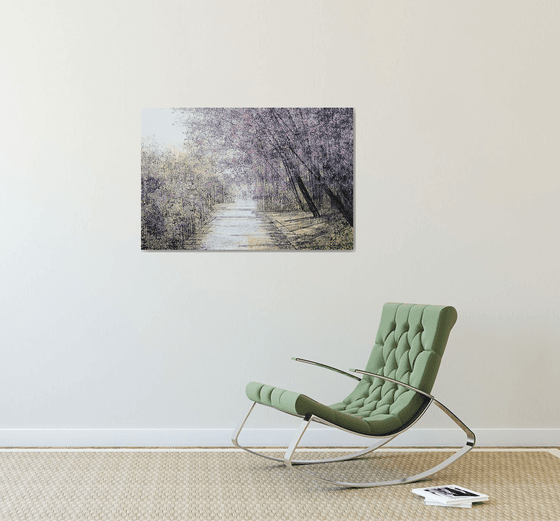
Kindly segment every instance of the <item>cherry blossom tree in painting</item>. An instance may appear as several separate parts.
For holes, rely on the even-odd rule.
[[[332,208],[337,209],[348,223],[353,227],[353,110],[349,108],[203,108],[199,109],[176,109],[182,114],[187,138],[196,136],[195,142],[201,149],[217,158],[223,170],[229,172],[231,183],[245,183],[261,194],[270,193],[263,201],[263,209],[273,209],[279,204],[278,195],[289,190],[291,203],[319,218],[326,199]]]

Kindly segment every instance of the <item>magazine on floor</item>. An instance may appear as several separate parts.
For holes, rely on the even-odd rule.
[[[425,504],[432,504],[449,506],[462,505],[468,505],[467,508],[474,502],[480,502],[489,500],[489,496],[478,492],[473,491],[457,485],[442,485],[442,486],[423,488],[413,489],[412,492],[425,498]]]

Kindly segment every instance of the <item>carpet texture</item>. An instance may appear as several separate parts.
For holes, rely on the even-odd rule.
[[[154,520],[210,521],[235,520],[245,521],[340,520],[461,520],[560,521],[560,459],[547,452],[504,452],[472,451],[456,463],[424,482],[371,489],[343,489],[306,479],[278,464],[241,452],[138,452],[133,450],[122,452],[0,452],[0,520],[5,521],[121,520],[131,521]],[[400,476],[433,466],[448,456],[448,452],[413,452],[385,451],[356,462],[331,464],[326,472],[352,479],[374,480]],[[410,492],[414,488],[452,483],[462,485],[489,495],[491,501],[465,509],[424,506],[421,499]],[[314,453],[310,457],[331,457],[337,453]]]

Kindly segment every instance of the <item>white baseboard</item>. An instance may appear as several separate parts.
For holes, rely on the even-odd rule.
[[[225,447],[232,446],[231,439],[232,429],[0,429],[0,447]],[[541,429],[491,428],[473,429],[477,438],[476,446],[487,447],[557,447],[560,443],[560,429],[548,428]],[[461,446],[466,438],[460,429],[431,429],[413,428],[401,435],[387,446],[438,447]],[[304,436],[302,445],[310,447],[323,446],[329,447],[364,446],[368,444],[369,439],[359,436],[353,436],[345,432],[319,427],[310,427]],[[244,446],[287,446],[296,429],[248,429],[243,430],[240,441]]]

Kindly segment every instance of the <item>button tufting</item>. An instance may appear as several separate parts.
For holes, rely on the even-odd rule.
[[[432,339],[422,335],[426,330],[422,322],[424,315],[410,314],[403,316],[404,312],[395,320],[391,321],[378,337],[371,359],[373,362],[367,370],[387,376],[407,384],[414,382],[425,369],[424,364],[425,358],[420,358],[422,364],[416,364],[419,355],[431,349]],[[385,421],[388,414],[398,417],[417,401],[417,394],[399,385],[370,376],[365,376],[367,384],[360,388],[360,392],[352,395],[352,401],[345,401],[340,410],[344,410],[351,415],[358,416],[367,421]],[[431,325],[426,322],[427,331],[431,331]]]

